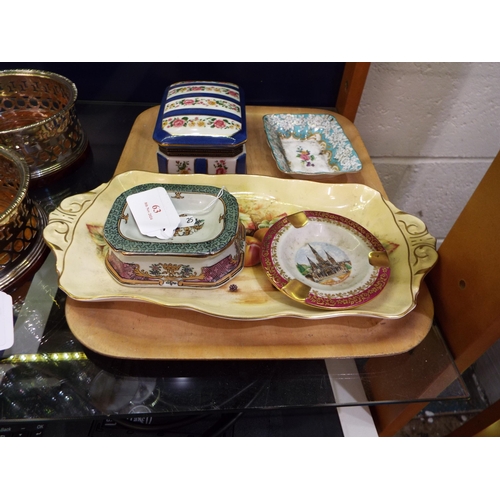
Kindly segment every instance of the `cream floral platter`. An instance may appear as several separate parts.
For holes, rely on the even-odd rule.
[[[211,288],[221,286],[241,271],[244,261],[245,230],[239,222],[239,213],[237,200],[224,189],[201,185],[169,184],[146,183],[135,186],[119,195],[111,207],[103,229],[103,236],[108,248],[105,254],[106,267],[113,277],[122,284],[132,286],[159,286]],[[142,234],[137,225],[127,201],[128,196],[147,191],[156,187],[163,187],[172,202],[173,207],[186,223],[179,226],[174,232],[171,238],[164,240]]]
[[[269,145],[279,170],[293,177],[298,178],[310,177],[314,179],[347,173],[358,172],[362,167],[361,161],[344,132],[334,116],[327,114],[270,114],[263,117],[264,128]]]
[[[275,286],[293,300],[315,307],[327,309],[350,309],[364,304],[373,299],[383,291],[390,278],[389,258],[383,245],[369,232],[353,221],[339,215],[320,211],[303,211],[284,217],[271,226],[262,242],[262,264],[267,275]]]
[[[84,301],[143,301],[170,307],[189,309],[206,314],[234,320],[257,320],[284,317],[315,319],[354,315],[392,319],[401,318],[414,309],[422,280],[437,260],[436,242],[420,219],[399,210],[376,191],[362,184],[331,184],[248,175],[229,175],[219,176],[162,174],[136,171],[131,171],[119,175],[92,191],[67,198],[49,216],[49,221],[44,231],[44,239],[56,256],[56,265],[61,289],[74,299]],[[371,300],[352,309],[326,310],[308,306],[291,299],[275,287],[268,278],[262,265],[246,267],[225,286],[208,290],[152,287],[127,287],[117,282],[105,268],[105,257],[108,247],[103,236],[103,228],[108,214],[116,198],[129,189],[145,183],[224,186],[238,201],[241,221],[248,236],[256,235],[258,230],[270,227],[284,216],[307,210],[315,210],[338,214],[361,225],[381,242],[389,259],[390,277],[382,292]]]

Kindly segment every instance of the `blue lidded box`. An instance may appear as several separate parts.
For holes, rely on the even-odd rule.
[[[245,108],[243,92],[239,86],[232,83],[207,81],[192,81],[174,83],[166,89],[161,104],[153,135],[153,139],[159,144],[157,154],[159,171],[163,173],[201,173],[205,174],[246,173],[246,142],[247,138]]]

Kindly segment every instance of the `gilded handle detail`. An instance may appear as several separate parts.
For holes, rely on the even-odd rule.
[[[402,211],[396,209],[394,212],[395,218],[407,241],[409,246],[409,255],[413,281],[412,286],[415,297],[418,292],[422,279],[432,268],[437,263],[438,255],[436,248],[436,238],[430,234],[424,222],[414,216]]]

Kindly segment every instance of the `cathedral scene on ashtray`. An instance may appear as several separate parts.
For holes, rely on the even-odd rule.
[[[342,260],[335,259],[328,250],[322,249],[322,254],[310,244],[307,244],[309,252],[305,253],[308,263],[301,263],[297,262],[297,267],[300,273],[306,278],[316,283],[324,285],[332,285],[337,284],[345,280],[350,274],[352,267],[351,262],[346,257]],[[342,254],[344,252],[338,251]]]

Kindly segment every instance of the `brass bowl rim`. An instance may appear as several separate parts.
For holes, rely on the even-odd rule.
[[[68,103],[60,110],[49,117],[31,124],[7,130],[0,130],[0,136],[15,133],[21,132],[40,126],[53,120],[67,113],[76,102],[78,93],[76,85],[69,79],[59,74],[49,71],[29,69],[12,69],[0,71],[0,79],[4,76],[37,76],[43,78],[50,79],[69,87],[71,94]]]
[[[9,221],[12,214],[16,212],[25,199],[27,195],[29,185],[30,177],[28,168],[24,162],[16,155],[0,145],[0,156],[3,156],[14,163],[17,166],[20,173],[20,186],[12,202],[4,211],[0,213],[0,225],[2,225]]]

